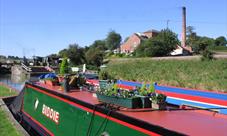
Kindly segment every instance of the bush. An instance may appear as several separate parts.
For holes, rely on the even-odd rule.
[[[194,53],[199,54],[203,53],[207,48],[209,46],[210,46],[214,45],[213,40],[211,38],[205,37],[200,37],[198,41],[197,40],[193,46],[192,44],[192,48],[194,52]]]
[[[213,60],[214,59],[213,54],[213,52],[212,52],[207,49],[205,49],[202,53],[202,58],[201,59],[202,61],[207,60]]]
[[[68,63],[67,58],[64,58],[62,62],[61,61],[60,70],[60,74],[65,74],[69,72]]]
[[[112,76],[108,73],[109,72],[105,70],[101,70],[99,73],[99,79],[101,80],[105,80],[112,79]]]
[[[176,47],[176,46],[179,42],[177,38],[177,35],[168,29],[165,29],[160,32],[157,37],[154,37],[151,39],[146,40],[142,41],[141,45],[136,49],[136,56],[139,57],[147,57],[162,56],[166,56],[170,54]]]

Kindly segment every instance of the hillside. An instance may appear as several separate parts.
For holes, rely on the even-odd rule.
[[[169,85],[174,86],[190,88],[206,90],[216,90],[222,92],[227,92],[227,59],[221,59],[213,61],[188,60],[153,60],[145,58],[143,59],[135,59],[112,59],[108,64],[107,70],[111,76],[117,79],[132,80],[137,81],[156,82],[159,84]]]

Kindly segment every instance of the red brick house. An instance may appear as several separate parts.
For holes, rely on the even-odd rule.
[[[156,30],[151,30],[141,33],[135,33],[128,38],[128,40],[121,45],[120,48],[121,53],[128,53],[126,54],[130,53],[134,52],[134,51],[140,44],[142,39],[147,39],[157,36],[157,34],[160,32]]]

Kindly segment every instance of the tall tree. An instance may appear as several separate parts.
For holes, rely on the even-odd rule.
[[[94,41],[94,43],[89,47],[92,47],[97,48],[104,51],[108,49],[106,46],[106,44],[104,40],[98,40]]]
[[[85,55],[86,57],[87,63],[93,65],[97,66],[97,67],[101,65],[103,61],[104,53],[101,49],[92,47],[93,48],[91,48],[87,51]]]
[[[226,46],[227,42],[226,38],[223,36],[221,36],[215,39],[215,45],[218,46]]]
[[[114,31],[110,31],[107,36],[106,41],[106,45],[108,49],[113,50],[119,47],[122,39],[120,34],[119,34]]]
[[[60,50],[58,54],[59,54],[59,56],[63,58],[69,56],[67,54],[68,50],[67,49],[64,49]]]
[[[85,63],[85,60],[84,49],[77,44],[70,44],[68,50],[68,57],[73,64],[75,65],[79,65]]]
[[[92,65],[99,66],[102,64],[104,55],[104,51],[107,49],[105,45],[105,41],[101,40],[98,40],[94,41],[94,42],[86,52],[85,55],[87,63]]]
[[[199,37],[198,37],[196,32],[194,30],[196,29],[192,26],[188,26],[186,29],[186,38],[187,36],[186,43],[187,45],[192,46],[195,44]]]
[[[208,46],[210,46],[214,45],[214,39],[207,37],[198,37],[198,39],[195,43],[195,44],[192,45],[192,48],[195,54],[196,53],[198,54],[205,50]]]
[[[70,59],[70,62],[74,65],[79,65],[85,63],[86,60],[85,59],[84,48],[81,47],[80,48],[78,44],[70,44],[68,48],[66,49],[61,50],[59,53],[60,56],[62,57],[66,57]]]

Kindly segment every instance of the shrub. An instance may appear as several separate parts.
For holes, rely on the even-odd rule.
[[[104,80],[112,79],[111,75],[105,70],[101,70],[99,73],[99,79]]]
[[[64,58],[60,66],[60,74],[65,74],[69,72],[68,63],[67,58]]]
[[[157,37],[154,37],[151,39],[146,40],[142,41],[141,45],[136,49],[136,56],[139,57],[147,57],[162,56],[166,56],[170,54],[170,52],[171,52],[175,49],[177,44],[179,44],[179,42],[177,38],[177,35],[173,32],[168,29],[165,29],[160,32]]]
[[[214,59],[213,54],[213,52],[212,52],[207,49],[205,49],[202,53],[202,58],[201,59],[202,61],[207,60],[213,60]]]

